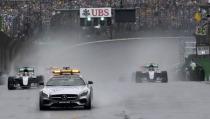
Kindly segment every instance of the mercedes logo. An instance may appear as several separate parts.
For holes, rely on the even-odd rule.
[[[67,100],[68,96],[67,98],[67,95],[62,95],[62,100]]]

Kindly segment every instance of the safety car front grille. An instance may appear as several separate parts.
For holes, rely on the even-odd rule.
[[[57,95],[52,95],[49,97],[53,100],[58,100],[61,101],[59,100],[68,101],[73,101],[77,99],[78,97],[78,95],[74,94],[59,94]]]

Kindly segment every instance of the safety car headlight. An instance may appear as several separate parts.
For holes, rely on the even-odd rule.
[[[80,94],[81,98],[82,96],[86,96],[88,94],[88,90],[84,91]]]
[[[48,98],[48,95],[42,91],[40,94],[41,97],[44,98]]]

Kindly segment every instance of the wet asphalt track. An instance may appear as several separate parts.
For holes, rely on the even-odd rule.
[[[24,65],[33,64],[38,67],[39,73],[45,72],[47,78],[50,74],[47,68],[53,65],[60,66],[70,65],[80,69],[85,79],[94,81],[94,101],[92,110],[74,109],[63,109],[44,111],[39,111],[38,104],[38,93],[40,89],[20,90],[8,91],[6,85],[0,86],[0,105],[1,109],[0,114],[0,119],[81,119],[210,119],[209,109],[210,111],[210,85],[204,82],[196,82],[182,81],[178,75],[177,77],[177,65],[182,61],[180,41],[182,40],[186,40],[186,38],[147,38],[145,39],[138,39],[125,41],[105,42],[94,43],[79,45],[75,47],[69,47],[73,44],[61,43],[34,46],[33,53],[25,53],[18,58],[23,60],[16,60],[14,64],[20,64]],[[160,64],[160,68],[168,71],[169,79],[169,84],[153,83],[149,83],[135,84],[132,79],[132,75],[140,66],[150,62],[154,62]]]

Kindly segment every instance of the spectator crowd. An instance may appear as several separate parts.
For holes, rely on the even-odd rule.
[[[43,30],[50,24],[50,20],[54,14],[55,9],[78,9],[82,7],[97,7],[128,8],[137,8],[137,13],[136,15],[137,19],[137,23],[136,23],[140,30],[149,29],[159,28],[168,29],[179,29],[192,30],[194,28],[195,24],[193,20],[193,15],[197,9],[196,6],[197,3],[201,2],[201,0],[0,0],[0,21],[1,25],[0,26],[1,30],[9,35],[15,39],[26,39],[39,32]]]

